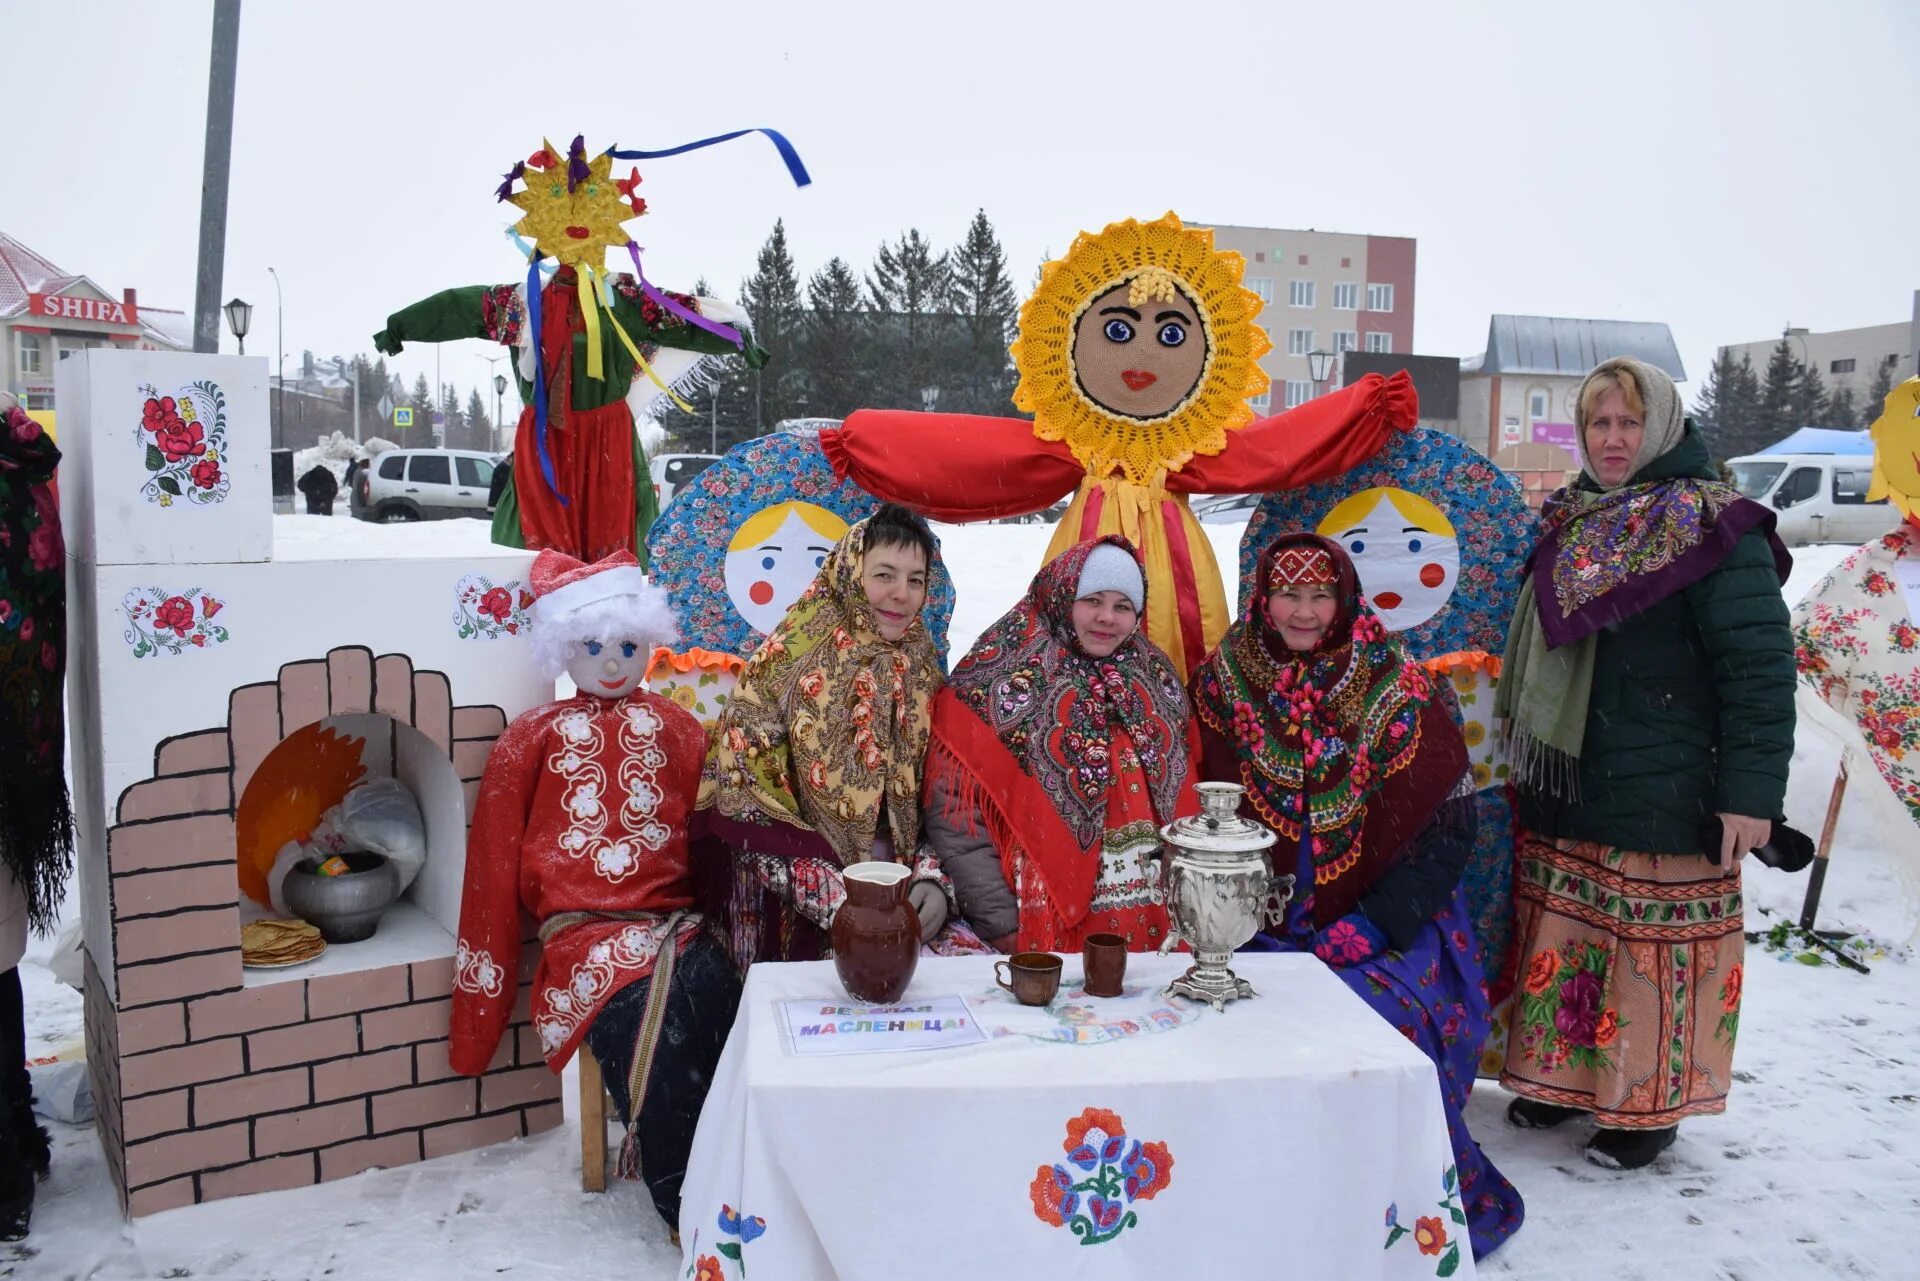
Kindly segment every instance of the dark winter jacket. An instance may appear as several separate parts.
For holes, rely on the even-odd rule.
[[[1793,746],[1795,663],[1787,607],[1767,534],[1758,529],[1745,535],[1716,569],[1698,582],[1600,633],[1580,766],[1578,800],[1522,789],[1519,810],[1521,823],[1540,835],[1588,840],[1648,853],[1701,854],[1700,825],[1719,811],[1779,821]],[[1644,469],[1635,479],[1717,478],[1704,446],[1691,430],[1677,447]]]

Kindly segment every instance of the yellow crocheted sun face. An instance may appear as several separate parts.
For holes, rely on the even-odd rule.
[[[632,238],[621,223],[636,216],[612,176],[612,156],[603,153],[587,162],[587,177],[569,189],[567,159],[549,144],[545,150],[558,160],[543,170],[528,168],[522,176],[524,189],[506,198],[525,212],[515,229],[542,253],[564,266],[602,268],[608,249],[624,248]]]
[[[1020,376],[1014,404],[1036,415],[1035,432],[1042,439],[1063,441],[1092,476],[1103,477],[1119,471],[1136,484],[1152,484],[1197,454],[1212,455],[1225,447],[1227,434],[1253,419],[1247,399],[1267,391],[1270,381],[1257,362],[1271,347],[1255,318],[1263,306],[1257,294],[1243,287],[1241,255],[1214,250],[1211,229],[1187,229],[1172,212],[1153,222],[1126,220],[1078,237],[1064,258],[1045,264],[1040,284],[1021,309],[1019,336],[1010,348]]]
[[[1905,516],[1911,517],[1920,512],[1920,375],[1906,380],[1894,387],[1885,399],[1882,413],[1872,426],[1872,437],[1875,443],[1874,466],[1867,499],[1871,502],[1885,497]]]

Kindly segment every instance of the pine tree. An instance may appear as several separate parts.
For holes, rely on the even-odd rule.
[[[1821,425],[1840,430],[1856,430],[1859,426],[1859,409],[1852,386],[1842,386],[1828,398],[1826,413],[1821,421]]]
[[[959,396],[951,408],[964,412],[996,414],[1008,411],[1013,385],[1012,369],[1007,347],[1017,318],[1017,302],[1007,275],[1005,255],[993,226],[983,211],[978,209],[963,243],[952,255],[953,309],[962,319],[965,329],[965,348],[961,355]]]
[[[796,411],[804,396],[804,382],[797,360],[801,313],[798,279],[786,239],[783,220],[778,220],[769,238],[759,252],[755,274],[744,284],[741,303],[748,314],[755,338],[771,355],[766,367],[749,373],[754,428],[748,435],[762,435],[782,419],[798,416]]]
[[[1776,442],[1792,432],[1800,424],[1794,421],[1798,391],[1805,369],[1795,355],[1790,340],[1784,335],[1771,353],[1762,387],[1755,430],[1761,448]]]
[[[458,443],[458,447],[472,447],[468,441],[456,389],[451,383],[441,386],[441,393],[438,408],[444,420],[442,426],[443,438],[450,446]]]
[[[478,389],[473,389],[468,397],[463,416],[463,430],[466,448],[488,451],[493,449],[491,416]]]
[[[802,319],[796,362],[804,374],[808,413],[813,416],[843,418],[857,408],[875,403],[872,371],[869,365],[871,326],[864,310],[859,280],[845,260],[835,256],[807,282],[807,307]]]
[[[1896,361],[1894,357],[1888,357],[1879,362],[1865,396],[1865,403],[1861,406],[1859,427],[1870,427],[1884,411],[1886,397],[1891,393],[1894,384],[1893,373]]]
[[[413,426],[397,433],[395,438],[403,445],[409,447],[430,447],[433,443],[431,416],[434,409],[432,391],[423,373],[416,375],[411,392],[403,403],[413,410]]]
[[[952,266],[948,254],[934,255],[929,243],[917,229],[909,229],[896,244],[882,244],[866,282],[876,319],[877,401],[881,407],[922,408],[920,388],[939,385],[935,378],[942,362],[937,340],[937,318],[949,313],[953,288]]]
[[[1761,433],[1758,424],[1761,412],[1762,389],[1759,376],[1753,365],[1750,355],[1743,355],[1730,400],[1723,412],[1724,419],[1739,426],[1741,445],[1736,451],[1729,443],[1727,457],[1733,457],[1757,451],[1771,441],[1758,439]]]
[[[1819,424],[1826,419],[1828,408],[1828,395],[1822,375],[1816,366],[1800,364],[1799,376],[1795,383],[1792,401],[1793,427]]]
[[[1721,448],[1724,419],[1723,408],[1738,371],[1728,348],[1721,348],[1697,397],[1690,417],[1712,456],[1719,459],[1725,456]]]

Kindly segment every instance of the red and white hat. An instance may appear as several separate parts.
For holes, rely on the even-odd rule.
[[[635,641],[644,655],[661,645],[671,646],[678,636],[673,609],[665,590],[651,583],[632,552],[622,549],[591,565],[553,549],[541,551],[532,566],[531,579],[536,599],[528,611],[532,625],[531,643],[536,661],[554,676],[564,671],[572,643],[583,640]]]

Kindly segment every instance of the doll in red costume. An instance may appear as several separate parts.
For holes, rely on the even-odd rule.
[[[628,1131],[621,1169],[643,1176],[658,1211],[670,1226],[678,1222],[680,1189],[699,1111],[737,1007],[740,986],[726,954],[693,910],[687,831],[705,752],[704,730],[690,713],[640,687],[650,654],[675,636],[666,594],[649,582],[630,552],[620,551],[590,566],[550,549],[533,566],[532,646],[536,660],[556,677],[564,670],[579,692],[523,714],[499,737],[488,758],[470,833],[452,1002],[451,1064],[468,1076],[484,1073],[516,1003],[523,907],[537,923],[542,950],[533,981],[531,1011],[544,1056],[557,1074],[583,1041],[599,1063]]]

